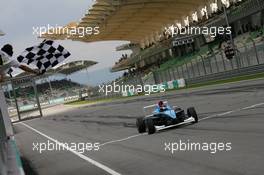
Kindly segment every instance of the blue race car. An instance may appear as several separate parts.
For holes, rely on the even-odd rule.
[[[158,104],[148,106],[144,107],[144,111],[145,117],[143,117],[137,118],[136,123],[137,128],[139,133],[143,133],[147,131],[149,133],[147,134],[152,134],[156,132],[156,127],[161,126],[170,126],[177,125],[181,123],[197,123],[198,121],[198,116],[194,107],[191,107],[187,109],[187,113],[186,115],[184,110],[178,107],[170,107],[167,102],[160,101]],[[151,114],[148,114],[147,110],[151,110],[148,112]]]

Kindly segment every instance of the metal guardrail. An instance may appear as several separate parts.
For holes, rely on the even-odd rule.
[[[218,80],[222,80],[235,77],[248,75],[252,74],[263,73],[264,71],[264,64],[262,64],[260,65],[252,66],[240,69],[239,70],[237,69],[229,71],[212,74],[208,75],[204,77],[193,78],[189,79],[186,80],[186,84],[190,85],[191,84],[196,84],[201,83]]]

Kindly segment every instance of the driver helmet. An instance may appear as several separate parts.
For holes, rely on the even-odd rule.
[[[158,104],[158,106],[161,107],[159,108],[164,107],[164,102],[163,101],[159,101]]]

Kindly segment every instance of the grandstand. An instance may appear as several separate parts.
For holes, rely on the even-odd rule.
[[[67,63],[65,63],[56,68],[55,71],[56,73],[60,73],[65,75],[69,75],[75,73],[84,69],[87,69],[92,66],[98,63],[99,62],[93,61],[83,60],[81,61],[75,61]]]
[[[69,96],[78,95],[79,91],[79,89],[84,88],[84,86],[77,83],[73,82],[69,79],[66,79],[49,81],[46,79],[42,79],[42,81],[36,85],[40,99],[41,102],[48,101],[48,99],[53,98],[63,98]],[[27,105],[35,101],[35,94],[34,89],[31,84],[25,83],[15,89],[16,96],[18,103],[19,101],[19,106]],[[12,89],[10,89],[6,88],[5,92],[5,96],[10,102],[14,97],[14,93]]]
[[[264,14],[264,3],[260,0],[251,0],[201,1],[203,0],[175,1],[133,1],[128,0],[122,1],[104,1],[98,0],[82,19],[79,23],[75,23],[75,27],[89,27],[100,26],[100,34],[81,37],[74,35],[68,35],[64,34],[56,35],[43,34],[43,38],[60,39],[70,39],[76,41],[91,42],[111,40],[119,40],[130,41],[130,43],[117,47],[117,51],[124,50],[132,50],[132,55],[123,55],[112,68],[112,72],[127,70],[124,74],[123,81],[136,82],[141,82],[143,77],[154,74],[153,83],[160,83],[181,78],[191,80],[212,74],[221,73],[238,69],[258,65],[262,63],[263,34]],[[176,34],[169,30],[173,25],[183,31],[189,27],[218,27],[222,26],[226,27],[231,26],[232,32],[232,37],[238,53],[235,59],[228,60],[224,50],[227,45],[227,41],[231,39],[229,34],[220,35],[218,34],[214,37],[204,34]]]
[[[153,68],[155,66],[159,68],[164,69],[168,68],[168,66],[175,66],[182,63],[186,59],[190,60],[200,55],[204,55],[212,49],[218,47],[221,42],[223,41],[221,36],[216,36],[213,42],[207,43],[205,37],[201,35],[199,36],[176,36],[172,38],[170,37],[165,42],[164,40],[154,44],[149,45],[148,48],[136,53],[134,52],[127,61],[122,64],[117,64],[113,67],[112,71],[118,71],[130,67],[132,68],[135,67],[143,68],[145,70],[149,68]],[[263,10],[263,3],[261,8],[258,4],[253,1],[246,1],[238,5],[236,4],[229,7],[229,14],[230,22],[233,31],[233,35],[236,39],[236,45],[243,43],[242,38],[247,42],[252,38],[257,38],[263,35],[263,18],[260,17],[264,15]],[[223,16],[223,12],[217,11],[216,13],[209,16],[209,19],[199,23],[198,26],[225,26],[226,22]],[[243,9],[247,12],[251,12],[250,16],[245,16]],[[254,21],[250,20],[254,18]]]
[[[138,48],[137,52],[134,51],[126,60],[113,66],[112,71],[118,71],[128,69],[129,71],[124,74],[124,78],[129,74],[131,69],[136,69],[136,71],[142,75],[139,76],[143,77],[152,72],[158,72],[158,74],[162,71],[166,71],[170,69],[182,66],[189,63],[193,65],[192,60],[214,54],[213,55],[221,54],[222,44],[227,39],[217,35],[213,40],[209,40],[203,35],[170,36],[166,37],[164,34],[163,38],[158,42],[150,44],[143,48]],[[249,0],[247,1],[230,4],[228,11],[228,16],[230,24],[232,27],[232,34],[235,39],[235,44],[240,51],[244,51],[245,49],[241,47],[253,42],[261,42],[263,39],[263,34],[264,26],[263,28],[264,5],[260,1],[254,0]],[[226,26],[226,22],[224,19],[224,13],[222,9],[208,15],[208,19],[197,22],[193,22],[188,25],[207,26]],[[169,78],[155,81],[159,83],[174,78]],[[178,78],[185,75],[177,74]],[[183,78],[189,78],[188,75]],[[188,69],[192,69],[190,65]],[[168,77],[171,75],[166,75],[164,76]]]
[[[33,75],[23,72],[13,77],[8,79],[0,85],[3,87],[7,101],[10,113],[15,116],[16,116],[17,113],[18,119],[21,119],[21,112],[25,112],[31,110],[36,110],[39,104],[43,107],[58,104],[64,103],[68,101],[77,100],[81,98],[87,97],[89,94],[88,87],[72,81],[66,77],[81,70],[85,70],[94,65],[98,63],[94,61],[84,60],[74,61],[62,64],[48,71],[42,76],[37,76]],[[49,77],[52,76],[60,74],[65,75],[65,79],[55,80],[51,81]],[[15,117],[11,120],[16,120],[16,117]]]

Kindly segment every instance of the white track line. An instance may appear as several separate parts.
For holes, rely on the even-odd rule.
[[[199,122],[202,121],[218,117],[224,116],[232,113],[237,112],[244,110],[246,110],[254,108],[261,106],[263,106],[264,104],[264,103],[260,103],[256,104],[246,107],[234,110],[229,111],[222,113],[216,114],[206,117],[199,119]],[[120,142],[124,141],[137,137],[147,135],[145,132],[144,134],[140,134],[134,135],[121,139],[109,141],[102,144],[99,145],[102,146],[103,146],[108,144]],[[181,123],[176,125],[170,126],[167,127],[162,129],[157,129],[160,130],[167,129],[169,128],[178,126],[184,124],[189,123],[191,122],[187,122],[185,123]]]
[[[223,116],[233,113],[238,112],[244,110],[252,109],[257,107],[262,106],[264,105],[264,103],[257,103],[259,104],[255,104],[247,107],[241,108],[238,109],[225,112],[224,113],[216,114],[206,117],[199,119],[199,121],[201,121],[209,119]]]
[[[53,138],[52,138],[45,134],[37,130],[26,124],[22,122],[19,124],[21,124],[37,133],[46,138],[56,143],[57,144],[58,144],[62,145],[65,149],[74,154],[82,159],[86,161],[103,170],[112,175],[121,175],[121,174],[106,166],[86,156],[82,154],[77,152],[66,145],[65,145],[57,140]]]
[[[146,135],[146,133],[142,134],[133,135],[122,139],[120,139],[106,142],[102,144],[99,145],[102,146],[113,143],[125,141],[130,139],[136,137],[144,135]]]

